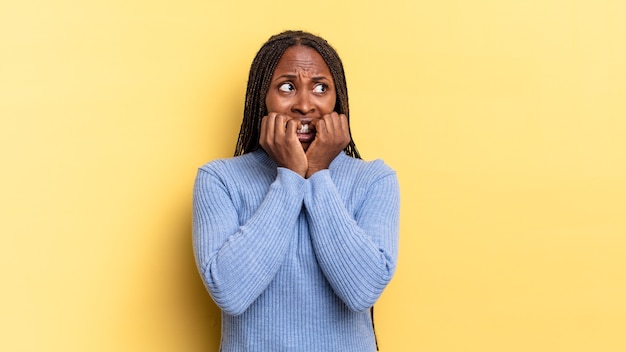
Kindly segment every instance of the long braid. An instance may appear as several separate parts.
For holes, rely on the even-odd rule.
[[[340,114],[345,114],[349,121],[349,108],[347,87],[343,65],[337,53],[324,39],[309,33],[301,31],[286,31],[270,38],[261,48],[253,60],[250,70],[247,87],[243,118],[234,155],[241,155],[259,149],[259,143],[261,120],[268,113],[265,104],[265,100],[273,73],[276,66],[286,49],[294,45],[304,45],[315,49],[322,57],[330,69],[335,86],[337,95],[335,111]],[[347,155],[357,158],[361,158],[350,133],[350,141],[344,150]]]

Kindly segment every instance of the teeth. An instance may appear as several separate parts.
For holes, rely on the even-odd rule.
[[[296,132],[301,133],[308,133],[309,131],[309,126],[308,124],[305,124]]]

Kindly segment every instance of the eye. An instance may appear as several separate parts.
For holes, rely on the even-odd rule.
[[[324,84],[321,83],[314,86],[313,91],[316,93],[324,93],[328,90],[328,86],[325,84]]]
[[[295,90],[295,87],[290,83],[283,83],[277,88],[281,91],[286,92],[290,92]]]

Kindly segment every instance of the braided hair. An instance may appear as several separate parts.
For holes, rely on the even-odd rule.
[[[265,102],[271,79],[278,62],[287,48],[296,45],[304,45],[312,48],[320,54],[329,68],[334,82],[337,96],[336,100],[335,111],[340,114],[345,114],[349,123],[349,110],[347,86],[343,65],[337,53],[325,39],[304,31],[293,31],[289,30],[273,36],[260,48],[253,61],[250,69],[245,100],[244,114],[234,155],[237,156],[254,151],[259,148],[260,128],[262,118],[268,114]],[[350,141],[343,151],[348,155],[360,159],[360,155],[355,145],[350,132]]]

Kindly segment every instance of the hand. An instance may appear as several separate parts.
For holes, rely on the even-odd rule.
[[[327,169],[336,156],[347,146],[351,139],[347,117],[343,114],[333,112],[323,116],[319,119],[314,120],[311,122],[315,128],[316,132],[315,138],[307,150],[306,155],[308,162],[308,167],[305,177],[307,178],[319,170]]]
[[[297,137],[296,131],[299,123],[285,115],[274,113],[270,113],[262,119],[259,143],[268,155],[276,162],[278,166],[287,168],[305,177],[307,172],[308,166],[307,157]]]

